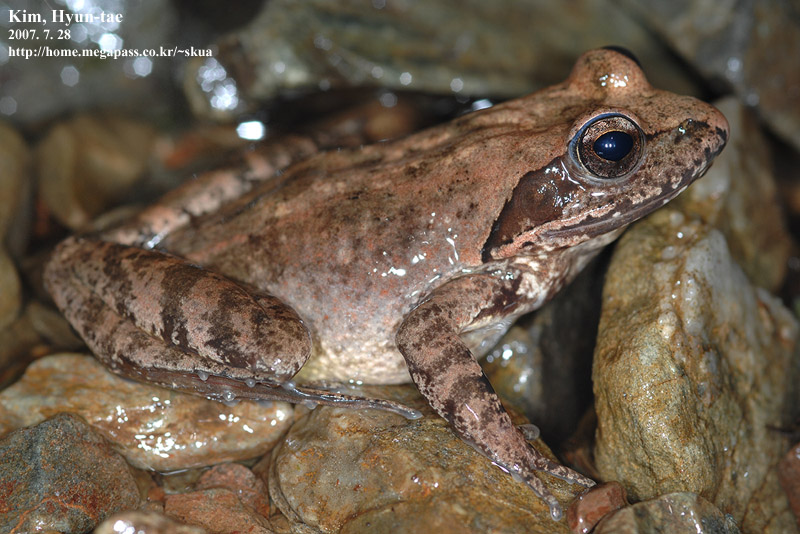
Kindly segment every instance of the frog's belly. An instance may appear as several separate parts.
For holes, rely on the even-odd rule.
[[[378,332],[367,330],[330,336],[322,335],[317,330],[314,342],[314,351],[309,360],[296,376],[296,381],[300,383],[321,382],[352,383],[375,385],[385,385],[409,383],[411,379],[405,360],[396,347],[393,338],[387,338]],[[516,317],[504,318],[475,330],[462,333],[461,338],[476,357],[480,358],[488,352],[508,329]]]
[[[285,269],[280,283],[264,282],[264,290],[280,299],[295,310],[309,330],[312,340],[312,355],[297,375],[297,382],[330,382],[378,385],[407,383],[411,381],[405,360],[396,347],[395,336],[404,318],[416,303],[416,299],[408,298],[406,293],[416,289],[419,294],[427,294],[428,288],[409,273],[402,282],[365,279],[356,275],[369,269],[354,262],[346,266],[327,269],[321,272],[298,269]],[[354,284],[348,280],[361,280]]]
[[[314,351],[308,361],[296,376],[296,381],[300,383],[321,382],[349,383],[379,385],[410,383],[411,379],[404,358],[389,340],[368,339],[362,336],[353,336],[343,345],[340,340],[332,342],[324,338],[314,340]]]

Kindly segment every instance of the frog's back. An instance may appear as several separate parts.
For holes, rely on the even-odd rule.
[[[531,136],[515,130],[517,125],[498,124],[491,127],[478,127],[464,120],[396,142],[321,154],[288,169],[282,185],[276,189],[256,192],[197,225],[168,237],[164,248],[275,295],[296,309],[311,330],[317,354],[339,361],[344,369],[317,371],[313,360],[303,372],[315,378],[342,379],[363,376],[365,381],[399,382],[408,379],[404,362],[394,346],[394,335],[402,318],[425,294],[445,280],[482,266],[481,248],[513,185],[531,161],[501,161],[515,139],[530,145]]]

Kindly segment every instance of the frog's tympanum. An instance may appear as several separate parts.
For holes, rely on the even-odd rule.
[[[326,387],[334,383],[397,384],[412,380],[436,412],[449,421],[456,432],[546,500],[555,519],[562,515],[557,501],[534,473],[539,470],[588,487],[593,481],[540,455],[512,423],[476,361],[517,317],[541,306],[575,276],[587,262],[629,224],[668,202],[704,172],[725,144],[729,126],[714,106],[650,87],[636,61],[618,50],[604,49],[583,54],[566,82],[392,142],[319,153],[292,165],[233,200],[221,202],[228,190],[223,184],[148,208],[134,223],[97,235],[68,238],[58,247],[45,272],[46,283],[57,304],[99,359],[115,372],[142,381],[189,390],[218,399],[259,398],[391,409],[413,418],[418,413],[393,402],[346,396]],[[229,171],[231,181],[248,179]]]

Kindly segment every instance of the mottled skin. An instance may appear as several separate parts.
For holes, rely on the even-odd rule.
[[[727,122],[717,110],[703,102],[652,89],[634,60],[614,50],[595,50],[582,56],[566,82],[393,142],[313,155],[228,203],[237,193],[210,196],[200,188],[156,205],[131,224],[99,237],[70,238],[58,248],[44,275],[55,301],[99,358],[115,371],[146,381],[191,389],[220,398],[226,390],[237,396],[335,402],[337,394],[276,387],[296,375],[299,382],[394,384],[413,380],[433,408],[491,460],[525,481],[560,518],[560,506],[534,473],[538,469],[587,486],[594,482],[541,456],[511,422],[475,359],[520,315],[537,308],[574,277],[597,251],[616,237],[627,224],[664,204],[704,172],[727,141]],[[586,137],[587,155],[577,156],[570,144],[587,124],[610,129],[606,120],[626,125],[636,145],[620,163],[591,154],[594,138]],[[155,250],[127,247],[156,245]]]

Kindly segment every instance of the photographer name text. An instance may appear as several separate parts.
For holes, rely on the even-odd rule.
[[[121,23],[123,19],[123,15],[118,13],[110,13],[102,12],[98,14],[84,13],[70,13],[68,10],[58,9],[51,12],[50,22],[63,25],[68,26],[74,23],[90,23],[94,24],[109,23]],[[48,18],[39,13],[29,13],[27,10],[13,9],[9,11],[9,22],[14,23],[38,23],[44,25],[48,24]]]

